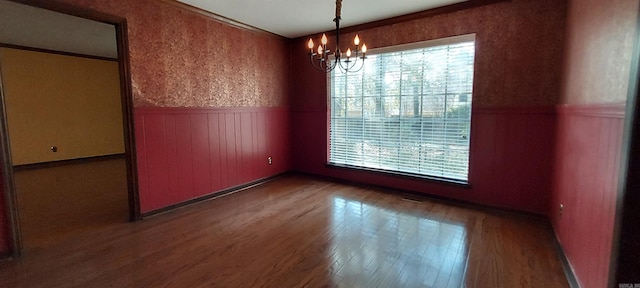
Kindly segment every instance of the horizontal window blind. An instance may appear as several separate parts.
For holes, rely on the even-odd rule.
[[[338,164],[444,178],[468,182],[469,145],[475,46],[475,41],[466,39],[464,41],[428,47],[368,55],[363,68],[358,72],[343,73],[337,69],[333,71],[328,82],[331,98],[329,163]]]

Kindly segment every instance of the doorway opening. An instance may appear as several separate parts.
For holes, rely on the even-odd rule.
[[[0,208],[6,215],[0,215],[0,222],[7,221],[9,225],[11,255],[18,255],[25,250],[40,247],[79,233],[112,224],[140,219],[136,171],[132,97],[129,64],[126,19],[48,1],[16,1],[0,0],[2,10],[15,16],[2,18],[13,23],[3,25],[13,32],[0,31],[0,88],[1,96],[0,123],[0,145],[4,206]]]

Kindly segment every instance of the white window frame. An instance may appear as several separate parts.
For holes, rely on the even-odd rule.
[[[467,135],[468,139],[466,166],[466,174],[464,178],[456,177],[449,177],[441,175],[436,175],[394,170],[386,169],[378,167],[370,167],[366,166],[332,162],[331,157],[332,153],[331,149],[332,141],[332,119],[333,99],[332,88],[333,73],[327,73],[327,86],[328,104],[329,144],[327,156],[328,165],[352,168],[362,170],[375,171],[432,179],[461,184],[469,184],[469,172],[471,153],[470,154],[471,138],[470,128]],[[462,43],[467,42],[472,42],[476,43],[476,34],[467,34],[463,35],[443,38],[394,46],[373,49],[369,50],[368,55],[372,55],[390,53],[411,50]],[[471,94],[468,96],[472,99],[473,89],[475,78],[475,73],[473,73],[471,87]],[[472,100],[469,103],[469,111],[471,111],[472,104]],[[471,115],[469,115],[469,128],[471,125]],[[474,63],[475,61],[475,51],[474,53]],[[475,70],[475,62],[474,64],[474,72]]]

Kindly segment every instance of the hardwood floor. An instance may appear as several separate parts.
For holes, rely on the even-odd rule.
[[[305,176],[290,175],[238,193],[183,208],[135,223],[115,224],[100,230],[81,234],[29,252],[17,260],[0,263],[0,287],[366,287],[568,287],[546,222],[537,218],[499,212],[491,212],[444,204],[440,202],[406,200],[402,195],[329,182]]]
[[[28,250],[44,246],[76,234],[97,229],[116,223],[126,223],[128,219],[128,196],[125,160],[122,156],[118,158],[94,159],[75,163],[30,169],[15,170],[14,177],[17,194],[19,217],[24,247]]]

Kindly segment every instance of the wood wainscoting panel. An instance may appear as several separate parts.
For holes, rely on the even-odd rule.
[[[551,210],[549,214],[557,237],[573,270],[578,281],[582,287],[606,287],[607,285],[613,234],[618,181],[624,121],[624,104],[593,104],[589,105],[563,105],[558,108],[558,131],[553,196],[551,202]],[[560,211],[561,204],[565,207]]]
[[[327,111],[305,111],[292,113],[294,166],[297,171],[351,181],[421,193],[491,206],[529,212],[542,215],[547,215],[552,183],[555,134],[555,108],[551,106],[535,107],[522,107],[474,108],[472,112],[469,169],[469,187],[457,187],[441,181],[435,181],[353,169],[338,169],[326,166],[329,149]]]
[[[142,213],[146,213],[269,177],[285,172],[290,169],[289,142],[289,125],[288,110],[283,108],[136,108],[135,111],[140,199]],[[269,165],[267,160],[269,156],[273,157],[273,164]]]

